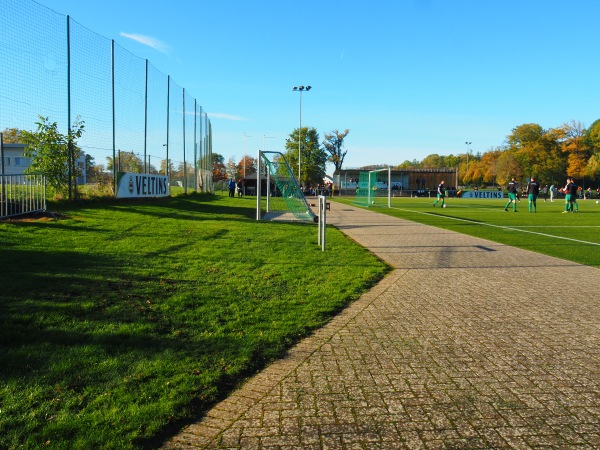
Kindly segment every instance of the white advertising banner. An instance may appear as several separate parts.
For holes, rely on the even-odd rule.
[[[150,174],[130,173],[119,172],[117,175],[117,198],[132,198],[155,197],[165,197],[169,195],[169,188],[168,177],[163,175]]]
[[[503,191],[478,191],[474,190],[472,191],[463,191],[461,197],[464,198],[492,199],[500,199],[504,198]]]

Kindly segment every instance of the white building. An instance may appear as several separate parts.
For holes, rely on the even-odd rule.
[[[19,144],[11,143],[11,144],[2,144],[2,150],[4,157],[4,175],[21,175],[31,165],[31,159],[24,156],[24,150],[27,144]],[[83,154],[76,160],[76,164],[81,171],[82,175],[77,178],[77,184],[86,184],[86,161],[85,154]]]

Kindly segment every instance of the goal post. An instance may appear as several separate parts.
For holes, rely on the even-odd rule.
[[[257,187],[256,219],[294,221],[315,222],[316,216],[311,209],[284,155],[279,152],[266,152],[258,150]],[[263,202],[262,194],[266,194]]]
[[[372,207],[376,206],[385,207],[391,207],[391,168],[387,168],[364,172],[360,172],[358,186],[354,203],[361,206]]]

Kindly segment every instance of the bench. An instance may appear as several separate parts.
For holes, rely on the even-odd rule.
[[[325,202],[326,211],[327,210],[331,211],[331,206],[330,202]],[[314,203],[310,203],[310,206],[313,207],[317,207],[318,205]]]

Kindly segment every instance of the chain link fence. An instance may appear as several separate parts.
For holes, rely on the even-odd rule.
[[[121,47],[112,40],[97,34],[70,18],[29,0],[1,0],[0,5],[2,24],[0,31],[0,131],[9,129],[34,130],[40,115],[58,123],[60,132],[66,135],[70,124],[79,119],[85,123],[85,131],[76,144],[95,161],[95,165],[105,167],[95,175],[116,177],[116,171],[168,174],[171,188],[213,192],[212,167],[212,133],[210,120],[197,100],[168,76],[158,70],[146,59],[139,58]],[[87,182],[94,181],[94,171],[88,170]]]

